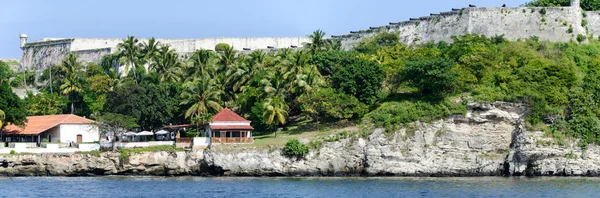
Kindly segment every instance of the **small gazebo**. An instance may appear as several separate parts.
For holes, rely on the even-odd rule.
[[[208,135],[211,139],[211,143],[252,143],[253,141],[252,133],[251,133],[254,128],[250,125],[251,121],[245,119],[226,107],[218,113],[214,115],[211,122],[207,125],[205,125],[205,129],[208,133]]]

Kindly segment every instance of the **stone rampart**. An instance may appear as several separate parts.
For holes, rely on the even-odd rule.
[[[600,34],[600,13],[596,11],[583,11],[578,7],[515,7],[511,8],[503,7],[480,8],[474,7],[464,8],[417,18],[412,18],[408,21],[400,22],[393,22],[386,26],[372,27],[366,30],[354,31],[347,35],[331,36],[341,40],[343,48],[347,50],[351,49],[363,39],[371,37],[382,31],[393,32],[398,34],[401,42],[408,45],[443,41],[452,42],[452,37],[468,34],[476,34],[490,36],[504,35],[505,39],[514,40],[524,38],[537,37],[541,40],[549,41],[566,42],[572,40],[576,40],[578,35],[588,36]]]

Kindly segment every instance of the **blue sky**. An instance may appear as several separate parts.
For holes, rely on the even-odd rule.
[[[525,0],[506,0],[502,1],[480,0],[417,0],[413,1],[389,0],[209,0],[179,0],[159,1],[153,0],[139,1],[117,0],[88,1],[76,0],[1,0],[0,15],[0,58],[19,58],[21,54],[18,35],[25,32],[29,37],[29,41],[34,41],[44,37],[71,38],[120,38],[132,35],[139,37],[182,38],[223,37],[290,37],[305,36],[317,29],[322,29],[329,35],[345,34],[352,30],[366,29],[370,26],[377,26],[407,20],[411,17],[418,17],[462,7],[472,4],[479,6],[499,6],[503,4],[514,7],[524,4]]]

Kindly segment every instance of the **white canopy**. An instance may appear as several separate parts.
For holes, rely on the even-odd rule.
[[[122,135],[128,136],[132,136],[136,135],[136,133],[129,131],[131,132],[127,132]]]
[[[136,134],[136,135],[140,136],[155,135],[151,132],[147,131],[143,131]]]
[[[160,135],[164,135],[169,133],[169,132],[164,130],[160,130],[160,131],[155,132],[155,134]]]

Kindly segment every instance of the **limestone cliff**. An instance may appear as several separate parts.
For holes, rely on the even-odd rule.
[[[595,176],[600,175],[600,147],[591,144],[585,151],[577,145],[575,140],[567,140],[564,146],[548,143],[554,141],[544,136],[543,132],[526,131],[522,120],[526,109],[522,106],[509,103],[498,102],[489,104],[470,103],[466,116],[456,116],[430,123],[414,123],[409,127],[391,133],[379,128],[366,138],[351,138],[325,144],[302,159],[292,159],[282,156],[280,150],[218,150],[141,153],[123,157],[118,153],[103,153],[98,156],[87,154],[64,155],[58,154],[28,155],[12,155],[0,156],[0,175],[15,176],[56,176],[60,175],[77,176],[100,175],[209,175],[256,176],[471,176],[534,175]]]

